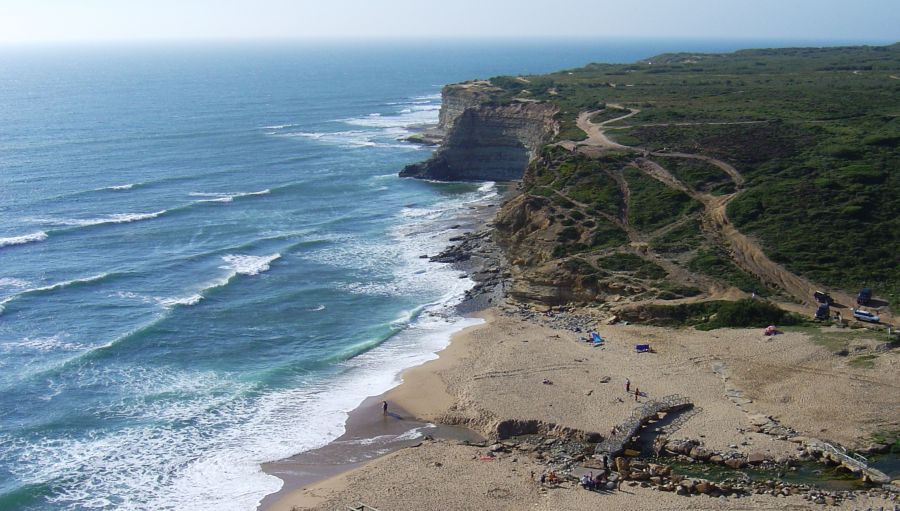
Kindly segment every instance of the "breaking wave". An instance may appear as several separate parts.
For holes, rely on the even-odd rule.
[[[41,231],[30,234],[12,237],[0,238],[0,248],[4,247],[24,244],[41,241],[45,240],[48,236],[47,232]]]

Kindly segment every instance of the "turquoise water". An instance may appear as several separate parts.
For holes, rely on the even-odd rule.
[[[323,445],[341,433],[346,414],[367,396],[379,394],[396,384],[398,371],[433,357],[454,330],[472,322],[455,316],[452,307],[472,283],[450,268],[418,257],[438,252],[456,232],[449,227],[474,203],[497,200],[493,183],[447,185],[396,178],[403,165],[427,158],[429,150],[398,141],[416,124],[436,121],[440,87],[445,83],[506,73],[544,72],[594,61],[628,61],[673,49],[724,50],[747,45],[739,43],[573,41],[537,43],[290,46],[275,45],[93,48],[7,48],[0,50],[0,509],[250,509],[282,483],[260,471],[259,464]]]

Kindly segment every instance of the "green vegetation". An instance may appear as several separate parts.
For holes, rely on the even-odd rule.
[[[689,269],[718,279],[749,293],[755,293],[760,296],[769,296],[769,292],[764,285],[751,275],[741,270],[719,249],[701,249],[688,264]]]
[[[628,218],[630,224],[641,230],[653,230],[699,210],[700,204],[681,191],[675,190],[633,168],[627,168],[624,174],[631,192],[631,199]]]
[[[823,347],[836,354],[847,355],[850,343],[854,341],[871,340],[878,340],[883,334],[873,330],[863,328],[855,329],[844,329],[837,331],[823,331],[817,322],[809,324],[800,326],[792,326],[785,329],[787,331],[801,332],[807,334],[814,343]]]
[[[900,454],[900,430],[895,430],[891,431],[886,431],[878,432],[872,435],[872,440],[877,443],[887,445],[889,446],[889,452],[896,454]]]
[[[696,219],[692,217],[683,222],[681,225],[677,226],[655,238],[650,242],[650,246],[655,250],[662,253],[677,253],[689,251],[698,248],[703,240],[699,225]]]
[[[714,165],[702,160],[686,158],[654,157],[655,161],[671,172],[677,178],[696,190],[718,194],[724,194],[733,193],[736,189],[733,182],[725,172]]]
[[[703,291],[695,287],[679,285],[667,282],[662,282],[658,284],[659,292],[656,298],[666,300],[672,300],[700,295]]]
[[[655,280],[665,278],[667,274],[665,270],[655,263],[646,260],[632,253],[620,253],[598,259],[598,263],[603,269],[611,271],[628,272],[639,278]]]
[[[764,327],[771,324],[782,325],[787,325],[799,323],[801,319],[787,312],[768,302],[757,300],[746,299],[734,302],[724,301],[713,301],[673,305],[654,305],[647,307],[653,318],[649,323],[664,326],[692,326],[701,330],[710,330],[718,328],[735,327]]]
[[[875,363],[875,359],[877,359],[877,355],[872,354],[862,355],[863,356],[856,357],[849,362],[848,365],[855,368],[870,369],[874,367]]]
[[[655,151],[680,152],[712,156],[734,165],[746,178],[744,188],[728,206],[728,216],[738,229],[759,239],[770,258],[820,284],[853,292],[865,285],[900,311],[900,273],[896,267],[900,241],[900,81],[889,77],[900,75],[900,44],[884,46],[744,50],[729,54],[665,54],[627,65],[595,64],[541,76],[496,77],[489,101],[504,104],[519,100],[544,100],[558,105],[562,139],[581,139],[585,135],[574,126],[578,113],[616,103],[641,111],[626,122],[631,128],[611,131],[609,135],[621,143]],[[578,162],[571,174],[562,175],[566,154],[559,153],[530,193],[540,192],[537,186],[548,186],[597,209],[583,212],[599,223],[597,213],[615,215],[624,210],[624,199],[611,180],[601,174],[621,170],[634,155],[597,163]],[[625,173],[632,193],[628,221],[642,232],[659,228],[696,211],[698,206],[690,199],[630,169]],[[726,255],[704,247],[704,241],[687,227],[681,240],[674,232],[651,240],[652,248],[671,255],[701,249],[690,267],[732,283],[745,290],[763,293],[763,286],[731,265]],[[712,193],[731,193],[733,185],[724,173],[703,161],[652,157],[687,184]],[[591,247],[611,247],[628,240],[609,223],[592,236]],[[622,111],[610,107],[594,116],[599,121],[615,117]]]

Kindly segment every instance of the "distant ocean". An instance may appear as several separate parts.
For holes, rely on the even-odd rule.
[[[427,158],[430,150],[401,141],[417,125],[436,122],[442,84],[503,74],[547,72],[597,61],[627,62],[666,51],[724,51],[759,43],[659,40],[306,45],[57,47],[0,48],[0,510],[165,509],[252,510],[263,496],[278,489],[281,481],[260,471],[259,464],[318,447],[341,435],[348,410],[397,384],[398,372],[433,357],[453,332],[472,322],[456,316],[452,309],[472,282],[447,266],[419,258],[447,246],[455,219],[475,203],[498,200],[494,183],[442,184],[396,178],[403,165]]]

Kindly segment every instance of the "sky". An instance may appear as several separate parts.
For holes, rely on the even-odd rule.
[[[900,0],[440,0],[170,0],[0,0],[0,43],[124,41],[165,40],[348,39],[588,37],[776,39],[890,42],[900,41]]]

